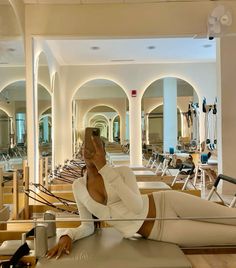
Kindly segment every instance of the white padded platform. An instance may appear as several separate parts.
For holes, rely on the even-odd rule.
[[[171,190],[171,187],[170,186],[163,182],[154,182],[156,181],[152,182],[151,181],[149,182],[137,182],[139,190],[148,189],[152,190],[150,189],[157,190],[155,189],[162,190]]]
[[[97,231],[94,235],[80,240],[74,243],[72,251],[69,256],[65,255],[61,258],[57,260],[53,259],[49,260],[42,258],[37,263],[36,268],[66,268],[64,267],[73,268],[116,268],[114,267],[136,268],[191,268],[192,266],[178,246],[172,244],[143,239],[144,238],[123,239],[119,232],[112,228],[104,228]]]
[[[147,170],[133,170],[133,172],[135,175],[136,176],[156,176],[156,175],[153,171]]]

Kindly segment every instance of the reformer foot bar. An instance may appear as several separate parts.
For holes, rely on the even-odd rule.
[[[195,166],[194,164],[193,164],[186,163],[182,164],[177,173],[171,185],[173,187],[176,183],[179,178],[180,174],[182,177],[181,173],[181,172],[185,171],[186,172],[184,186],[183,184],[182,190],[186,190],[188,183],[192,181],[189,180],[193,177],[194,174]],[[195,190],[196,188],[192,183],[192,187],[193,186]],[[180,178],[182,179],[184,178]]]
[[[222,174],[220,174],[216,179],[213,186],[210,191],[208,195],[207,200],[210,200],[215,192],[215,194],[216,194],[223,203],[223,204],[228,206],[230,207],[234,207],[236,203],[236,193],[233,199],[230,204],[227,204],[220,195],[217,190],[217,188],[219,184],[220,180],[226,181],[233,184],[236,184],[236,179]]]

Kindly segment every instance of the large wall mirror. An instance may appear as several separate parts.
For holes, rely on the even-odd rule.
[[[96,79],[86,83],[78,89],[73,99],[73,129],[74,153],[83,139],[81,135],[86,127],[93,126],[100,128],[101,134],[106,142],[107,143],[111,143],[124,144],[129,138],[127,134],[129,131],[129,123],[127,119],[128,107],[128,99],[123,89],[113,81],[102,79]]]
[[[22,168],[22,160],[27,158],[27,153],[26,108],[26,94],[25,71],[25,61],[23,40],[21,34],[18,22],[12,7],[9,3],[9,1],[0,1],[0,17],[1,25],[5,25],[0,29],[0,78],[1,76],[0,85],[0,166],[2,166],[5,172],[14,168]]]
[[[120,121],[119,119],[120,117],[117,111],[114,109],[108,106],[100,106],[100,105],[93,108],[86,114],[85,121],[85,127],[89,126],[93,127],[97,127],[101,129],[100,130],[101,135],[106,141],[111,142],[120,142],[120,124],[115,123]]]
[[[163,91],[165,90],[164,85],[164,78],[155,81],[147,88],[143,96],[142,101],[142,143],[148,145],[158,151],[163,152],[164,135],[163,137],[164,127],[164,116],[163,102],[164,104],[163,95],[164,97]],[[199,101],[196,92],[192,86],[187,82],[181,79],[176,78],[176,90],[177,106],[176,110],[177,124],[177,139],[180,143],[184,141],[184,143],[191,145],[191,142],[196,141],[196,143],[199,143],[199,113],[198,109],[199,105],[198,103]],[[194,124],[192,118],[197,117]],[[190,119],[189,114],[191,113],[192,117]]]

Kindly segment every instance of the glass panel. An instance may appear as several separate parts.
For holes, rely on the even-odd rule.
[[[9,3],[9,1],[1,1],[0,6],[0,20],[4,26],[1,30],[0,43],[0,75],[1,79],[0,84],[0,154],[1,152],[0,161],[0,166],[4,167],[4,171],[8,171],[9,167],[14,168],[22,168],[22,161],[24,157],[25,159],[27,154],[26,145],[26,129],[25,125],[26,117],[26,97],[25,74],[25,64],[24,47],[20,29],[14,12],[12,7]]]

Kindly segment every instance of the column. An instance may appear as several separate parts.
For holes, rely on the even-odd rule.
[[[236,43],[236,36],[228,36],[226,37],[222,37],[217,43],[217,53],[218,81],[218,95],[217,112],[218,122],[217,129],[218,131],[217,144],[219,168],[218,172],[236,178],[236,167],[234,159],[235,159],[236,144],[235,140],[236,134],[236,114],[234,110],[236,97],[235,85],[236,81],[235,71],[236,69],[236,55],[235,51]],[[235,194],[236,190],[236,186],[227,182],[224,182],[222,188],[222,194]]]
[[[60,93],[61,91],[59,81],[58,74],[56,74],[54,84],[53,97],[52,101],[52,105],[53,109],[52,108],[53,125],[52,130],[53,128],[53,145],[54,159],[53,163],[56,167],[59,164],[63,164],[62,150],[61,143],[61,129],[62,129],[60,117],[61,113],[60,108],[61,104],[60,99]]]
[[[27,156],[29,168],[29,177],[31,182],[38,182],[38,173],[39,169],[38,164],[39,155],[38,148],[38,141],[37,136],[38,120],[37,91],[37,78],[36,80],[37,74],[33,72],[35,72],[34,60],[33,49],[33,39],[28,35],[25,40],[25,44],[26,66],[26,104],[27,108],[26,110],[27,118],[26,116],[27,136]]]
[[[149,121],[148,114],[144,114],[144,118],[145,130],[145,141],[146,145],[149,145]]]
[[[164,128],[163,126],[164,132],[164,143],[163,150],[164,152],[169,151],[169,147],[172,147],[176,148],[177,142],[177,82],[176,78],[165,78],[163,82],[163,100],[164,104],[163,109],[163,116]]]
[[[61,142],[60,144],[61,148],[61,154],[62,152],[61,158],[63,162],[67,159],[71,159],[72,157],[72,102],[72,98],[66,89],[67,89],[67,85],[64,85],[64,82],[60,87],[61,91],[60,98],[60,120],[61,130],[60,134]],[[67,101],[64,100],[69,100]]]
[[[128,131],[130,130],[127,130],[126,117],[126,98],[124,102],[125,103],[123,109],[122,107],[122,111],[120,113],[120,143],[123,144],[124,144],[124,142],[126,139],[126,131]]]
[[[130,121],[129,116],[129,111],[126,112],[125,121],[125,127],[126,125],[125,130],[125,140],[129,140],[130,138],[130,128],[129,119]]]
[[[130,111],[130,115],[129,126],[130,132],[129,130],[130,136],[130,164],[134,166],[141,166],[142,164],[142,142],[141,131],[142,133],[141,126],[141,99],[136,97],[132,97],[130,100],[130,107],[129,105]]]
[[[45,142],[49,142],[49,133],[48,120],[48,116],[45,116],[43,119],[43,134],[44,140]]]
[[[108,138],[109,142],[113,142],[113,122],[111,118],[109,118],[108,127],[108,132],[109,130],[108,135],[109,133]]]

